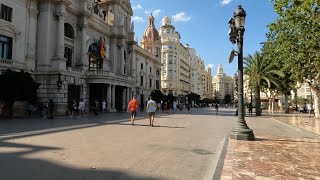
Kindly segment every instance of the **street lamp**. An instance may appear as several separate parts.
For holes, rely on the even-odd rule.
[[[245,21],[246,13],[244,9],[239,5],[237,9],[234,13],[234,17],[230,19],[228,23],[230,28],[230,30],[228,34],[229,35],[229,39],[234,45],[237,41],[238,49],[238,53],[237,51],[238,59],[238,119],[236,125],[232,130],[233,131],[229,134],[231,139],[242,140],[254,140],[254,135],[252,130],[247,126],[244,115],[244,108],[243,87],[243,37],[245,29]]]

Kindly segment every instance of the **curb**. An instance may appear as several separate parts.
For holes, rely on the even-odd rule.
[[[222,171],[224,166],[224,161],[227,153],[227,149],[229,140],[229,136],[226,136],[219,144],[217,147],[216,152],[220,152],[221,153],[216,153],[214,157],[213,156],[213,161],[209,167],[208,168],[206,173],[203,177],[202,180],[216,180],[221,178]]]

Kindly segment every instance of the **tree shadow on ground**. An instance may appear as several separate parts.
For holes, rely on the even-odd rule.
[[[144,176],[146,177],[142,177],[135,175],[131,174],[127,172],[117,170],[99,169],[99,167],[96,169],[89,167],[86,169],[77,168],[57,163],[58,162],[51,162],[46,159],[42,159],[26,158],[31,154],[38,152],[49,151],[57,151],[61,150],[60,148],[20,144],[5,142],[0,142],[1,147],[0,156],[1,164],[0,162],[1,175],[1,179],[6,180],[73,180],[132,180],[136,179],[143,180],[156,180],[160,178]],[[10,152],[6,151],[6,148],[14,148],[15,152]]]

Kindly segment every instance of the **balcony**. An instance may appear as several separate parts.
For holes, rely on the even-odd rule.
[[[13,60],[8,59],[0,58],[0,66],[3,65],[12,66],[13,64]]]

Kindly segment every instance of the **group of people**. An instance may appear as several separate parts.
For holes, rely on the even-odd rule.
[[[146,112],[148,113],[150,123],[149,125],[153,127],[154,126],[154,122],[155,114],[157,107],[157,103],[153,100],[151,96],[150,96],[149,100],[148,100],[146,108]],[[135,125],[136,113],[137,109],[139,106],[139,104],[135,97],[133,97],[133,98],[128,104],[128,113],[130,110],[131,116],[131,124],[134,125]]]
[[[70,100],[68,103],[68,111],[69,109],[68,113],[71,118],[73,118],[76,112],[77,114],[78,112],[78,116],[80,119],[82,115],[83,115],[85,111],[85,104],[83,100],[84,99],[80,99],[80,101],[78,102],[75,100]]]

